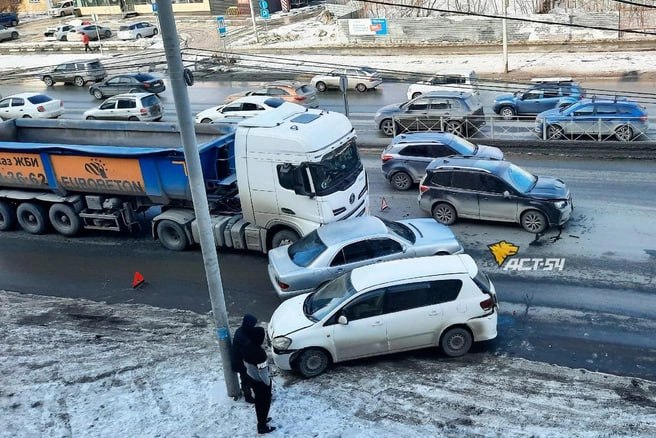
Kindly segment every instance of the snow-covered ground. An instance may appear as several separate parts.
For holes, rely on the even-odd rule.
[[[220,358],[208,316],[135,305],[107,305],[93,302],[0,292],[0,358],[0,437],[256,437],[254,408],[241,400],[236,402],[226,396]],[[545,437],[656,436],[656,382],[589,372],[478,352],[456,360],[447,360],[433,352],[421,352],[388,358],[366,360],[338,366],[316,379],[304,380],[290,374],[275,373],[274,382],[275,392],[271,415],[277,428],[272,437],[398,437],[527,436]]]

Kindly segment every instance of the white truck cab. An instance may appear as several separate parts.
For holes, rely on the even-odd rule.
[[[276,109],[238,123],[235,138],[235,161],[243,219],[265,230],[267,249],[292,242],[323,224],[364,215],[368,210],[368,186],[366,174],[358,154],[355,131],[347,117],[340,113],[308,108],[287,102]]]

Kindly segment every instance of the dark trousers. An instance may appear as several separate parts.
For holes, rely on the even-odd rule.
[[[258,429],[266,427],[267,420],[271,404],[272,394],[272,390],[271,386],[268,386],[261,382],[252,381],[252,385],[255,395],[255,408],[256,412]]]
[[[84,44],[85,52],[89,51],[93,51],[89,45],[89,43],[86,43]]]
[[[252,392],[253,383],[252,379],[247,375],[246,371],[242,371],[244,372],[239,372],[239,374],[241,385],[241,389],[245,399],[248,400],[254,400],[253,390]]]

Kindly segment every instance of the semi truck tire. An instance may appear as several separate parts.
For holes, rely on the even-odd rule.
[[[16,214],[15,210],[12,205],[5,201],[0,201],[0,231],[7,231],[13,229],[15,225],[16,219]]]
[[[58,203],[51,206],[49,210],[49,219],[54,229],[61,234],[69,237],[78,234],[82,227],[82,222],[80,218],[72,207],[66,204]]]
[[[176,251],[183,251],[190,245],[184,229],[181,225],[171,220],[165,219],[157,223],[157,235],[161,243],[165,248]]]
[[[17,219],[20,226],[27,232],[31,234],[43,234],[47,231],[48,225],[48,216],[46,210],[42,205],[28,202],[24,202],[19,205],[17,209]]]
[[[299,240],[299,235],[295,232],[286,228],[275,233],[272,238],[271,245],[272,249],[280,247],[285,245],[292,244]]]

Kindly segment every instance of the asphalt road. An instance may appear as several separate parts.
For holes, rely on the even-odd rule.
[[[559,241],[546,240],[544,245],[530,246],[531,237],[517,226],[470,221],[456,224],[452,228],[469,253],[487,268],[496,284],[503,312],[499,324],[499,339],[476,349],[587,369],[656,379],[656,340],[652,335],[656,322],[656,290],[653,254],[656,254],[656,236],[652,224],[656,211],[656,182],[653,177],[653,163],[638,161],[569,161],[526,159],[517,157],[516,161],[536,171],[561,176],[570,185],[576,206],[575,215]],[[16,231],[0,235],[0,289],[111,302],[137,303],[207,312],[210,308],[201,256],[198,250],[181,253],[167,251],[144,235],[136,236],[90,233],[74,240],[55,235],[35,236]],[[221,268],[228,310],[234,316],[250,311],[267,321],[278,302],[266,276],[266,257],[262,254],[220,250]],[[499,269],[491,270],[486,245],[502,239],[519,244],[521,255],[529,257],[566,257],[564,272],[520,273],[510,274]],[[416,205],[416,191],[394,192],[379,174],[377,156],[366,156],[364,160],[370,179],[372,213],[378,213],[376,206],[384,196],[392,207],[383,214],[392,219],[423,215]],[[146,284],[135,290],[130,286],[136,270],[145,276]]]

